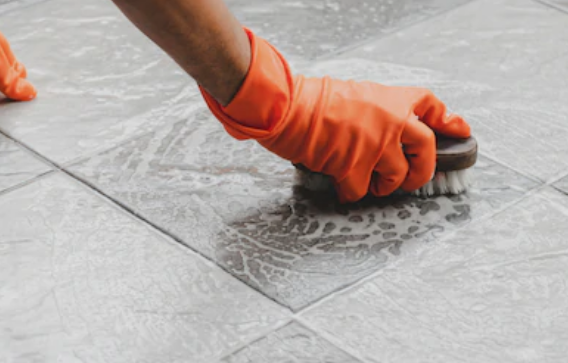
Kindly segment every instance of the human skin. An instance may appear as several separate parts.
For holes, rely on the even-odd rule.
[[[225,106],[229,104],[245,78],[250,64],[250,43],[242,26],[229,10],[223,0],[112,0],[135,26],[163,50],[201,86],[221,104]]]

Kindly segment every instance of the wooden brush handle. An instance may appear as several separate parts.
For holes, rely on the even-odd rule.
[[[476,163],[477,157],[478,147],[476,139],[472,137],[465,139],[454,139],[439,135],[437,135],[437,159],[436,170],[441,172],[458,171],[472,167]]]
[[[476,163],[477,159],[478,146],[476,139],[472,137],[465,139],[457,139],[445,137],[446,136],[437,135],[437,158],[436,171],[441,172],[457,171],[466,169],[471,167]],[[295,167],[300,170],[306,172],[312,172],[301,164],[294,164]]]

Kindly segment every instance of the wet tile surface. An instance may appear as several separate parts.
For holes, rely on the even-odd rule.
[[[237,277],[287,306],[297,309],[386,265],[400,253],[403,245],[434,238],[455,227],[492,212],[522,196],[535,183],[489,161],[481,158],[475,170],[477,185],[469,196],[432,199],[370,200],[348,207],[338,205],[327,195],[314,197],[300,188],[294,188],[293,170],[290,164],[270,154],[255,143],[233,141],[203,106],[187,121],[174,123],[155,132],[72,167],[71,171],[141,215],[172,233],[189,245],[210,257]]]
[[[237,16],[284,52],[293,66],[303,73],[431,88],[454,111],[464,115],[473,126],[482,154],[473,172],[477,183],[469,193],[460,197],[368,199],[352,206],[340,206],[327,195],[311,194],[294,184],[293,167],[251,142],[237,142],[209,115],[189,78],[120,14],[111,1],[54,0],[26,7],[35,0],[0,1],[0,30],[6,34],[41,94],[32,104],[0,102],[0,128],[59,164],[73,165],[69,171],[213,261],[208,261],[160,234],[63,174],[48,175],[20,188],[0,193],[0,264],[6,271],[0,277],[0,362],[219,362],[359,362],[342,348],[369,362],[429,361],[500,362],[564,362],[568,327],[566,254],[568,176],[551,187],[527,192],[567,173],[568,87],[567,14],[531,0],[436,0],[370,1],[346,0],[316,2],[228,0]],[[0,183],[14,184],[42,172],[34,158],[0,139]],[[309,60],[374,37],[378,40],[323,63]],[[325,298],[296,317],[304,325],[289,323],[290,309],[297,311]],[[560,8],[563,0],[549,0]]]
[[[565,342],[568,337],[568,309],[565,302],[568,298],[568,276],[565,271],[568,258],[566,251],[567,218],[566,197],[547,191],[528,199],[481,225],[472,225],[448,240],[426,246],[392,268],[385,269],[375,278],[326,302],[305,315],[310,324],[331,334],[345,345],[357,349],[360,355],[372,362],[431,361],[492,362],[562,362],[568,353]]]
[[[24,7],[36,4],[48,0],[0,0],[0,15],[18,8]],[[3,26],[0,30],[1,31],[5,31],[4,27]]]
[[[290,362],[299,363],[359,363],[361,362],[331,344],[308,329],[298,323],[294,322],[250,345],[230,356],[222,360],[223,363],[263,363],[267,362],[280,363],[286,363]]]
[[[49,171],[50,167],[37,159],[33,156],[22,149],[10,139],[0,135],[0,192],[24,182],[28,181],[39,175],[43,174]]]
[[[304,1],[290,0],[229,0],[227,3],[240,21],[274,44],[288,57],[312,58],[336,51],[341,48],[387,33],[404,26],[415,23],[468,2],[470,0],[427,0],[423,1],[405,0],[381,0],[375,1],[349,0]]]
[[[128,22],[111,1],[90,0],[78,2],[70,0],[46,1],[11,13],[0,19],[2,30],[11,43],[15,54],[29,69],[29,77],[39,90],[38,98],[30,103],[0,105],[0,128],[11,135],[57,163],[65,163],[113,146],[120,142],[144,133],[165,120],[184,116],[184,103],[197,91],[192,80],[184,73],[161,51]]]
[[[496,1],[486,0],[468,4],[437,19],[412,27],[342,56],[346,62],[351,59],[365,59],[370,61],[394,63],[399,67],[421,67],[424,73],[437,73],[436,79],[416,78],[406,84],[430,88],[454,110],[460,113],[472,124],[474,132],[481,144],[481,150],[515,169],[546,182],[568,168],[568,161],[564,158],[559,159],[557,155],[567,153],[568,119],[566,71],[568,64],[568,50],[556,45],[568,43],[566,28],[568,15],[533,1],[500,0]],[[379,82],[390,81],[386,79],[375,78]]]
[[[513,82],[518,80],[533,67],[567,53],[566,48],[557,46],[568,41],[566,30],[566,14],[550,8],[535,1],[499,0],[480,0],[465,5],[436,19],[419,24],[357,49],[355,54],[379,61],[395,63],[438,70],[452,76],[465,80]]]
[[[3,270],[0,281],[0,360],[8,362],[210,362],[254,339],[287,317],[283,309],[212,265],[171,241],[167,240],[101,200],[88,190],[60,175],[53,175],[0,197],[0,219],[3,223],[0,238],[0,264]]]

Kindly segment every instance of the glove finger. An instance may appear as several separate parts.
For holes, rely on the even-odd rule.
[[[339,182],[335,182],[335,189],[337,193],[340,203],[350,203],[355,202],[361,199],[368,194],[369,186],[371,179],[371,173],[367,172],[363,172],[351,171],[348,175]]]
[[[390,195],[399,188],[406,178],[409,169],[409,165],[401,146],[397,143],[396,147],[392,146],[386,149],[382,157],[376,167],[371,180],[370,189],[372,194],[378,197]]]
[[[8,41],[2,33],[0,31],[0,52],[3,52],[7,59],[10,66],[14,64],[16,61],[15,57],[11,49],[10,45]]]
[[[435,132],[449,137],[460,138],[467,138],[471,136],[471,130],[469,125],[461,116],[453,114],[451,115],[447,115],[447,109],[445,104],[440,100],[430,91],[426,91],[419,101],[415,106],[414,112],[419,119],[431,128]]]
[[[404,146],[404,150],[409,164],[409,171],[405,179],[400,188],[407,191],[413,191],[418,189],[430,181],[434,175],[436,164],[436,140],[434,132],[428,126],[413,118],[410,118],[403,131],[401,141]]]
[[[22,78],[18,78],[13,81],[7,89],[0,89],[0,91],[6,95],[10,99],[17,101],[29,101],[35,98],[37,94],[37,90],[35,88],[31,83],[26,80]]]

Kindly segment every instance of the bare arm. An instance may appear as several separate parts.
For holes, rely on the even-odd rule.
[[[125,15],[147,36],[171,57],[193,78],[220,103],[225,106],[231,101],[246,76],[250,62],[250,46],[248,38],[242,27],[226,6],[222,0],[112,0]]]

